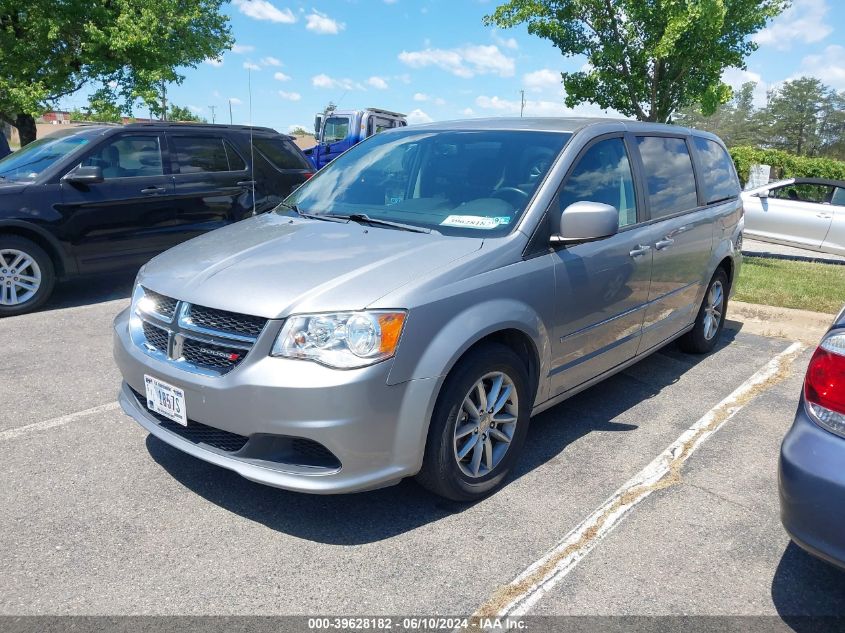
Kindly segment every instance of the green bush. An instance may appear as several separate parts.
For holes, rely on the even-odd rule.
[[[766,164],[772,167],[772,179],[796,177],[823,178],[845,180],[845,162],[826,158],[813,158],[794,155],[781,150],[769,149],[760,149],[748,146],[736,146],[729,150],[736,166],[739,177],[744,187],[748,177],[751,164]]]

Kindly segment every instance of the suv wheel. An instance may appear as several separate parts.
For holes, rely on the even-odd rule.
[[[696,318],[693,329],[679,339],[679,345],[684,352],[703,354],[713,350],[719,339],[724,325],[727,308],[729,286],[726,273],[723,269],[719,267],[711,280]]]
[[[55,281],[55,275],[52,261],[45,251],[32,241],[16,236],[0,236],[0,317],[17,315],[32,311],[40,306],[50,297]]]
[[[491,344],[472,351],[450,373],[438,398],[430,425],[423,466],[417,477],[419,483],[436,494],[458,501],[468,501],[481,498],[501,486],[518,459],[527,433],[530,414],[529,382],[524,362],[513,351],[503,345]]]

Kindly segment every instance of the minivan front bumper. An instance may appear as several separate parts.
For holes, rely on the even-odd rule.
[[[234,471],[250,480],[289,490],[324,494],[354,492],[388,486],[417,473],[421,465],[428,423],[440,379],[415,380],[393,385],[386,384],[392,360],[361,369],[339,371],[307,361],[270,357],[269,352],[277,328],[269,327],[237,369],[217,377],[191,373],[173,364],[149,356],[132,341],[129,332],[129,309],[119,314],[114,323],[114,356],[123,378],[118,402],[126,413],[162,441],[193,456]],[[186,430],[149,411],[143,395],[145,374],[183,389],[189,426]],[[307,446],[312,454],[337,458],[311,460],[291,449],[296,446]],[[228,442],[203,441],[214,434],[236,439],[234,449]]]

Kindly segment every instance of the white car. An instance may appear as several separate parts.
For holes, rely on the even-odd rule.
[[[745,236],[752,239],[839,255],[845,255],[845,181],[809,178],[793,178],[773,182],[742,192],[745,212]]]

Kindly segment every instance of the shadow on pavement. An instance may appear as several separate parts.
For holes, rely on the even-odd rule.
[[[234,473],[188,456],[150,435],[145,443],[153,459],[184,486],[222,508],[269,527],[301,538],[329,544],[350,545],[383,540],[462,511],[472,506],[435,497],[408,479],[390,488],[350,495],[320,496],[294,493],[250,482]],[[619,374],[598,385],[533,418],[523,455],[511,481],[517,479],[558,456],[570,444],[594,431],[630,432],[638,429],[635,425],[612,422],[616,417],[643,400],[653,397],[706,357],[685,355],[671,344],[659,353],[638,363],[632,371]],[[720,347],[728,345],[737,332],[726,329]],[[677,362],[667,362],[667,356]]]
[[[128,299],[131,295],[135,274],[134,273],[87,278],[80,278],[57,284],[51,297],[38,312],[83,306],[120,299]]]
[[[808,554],[794,543],[790,542],[783,554],[775,573],[771,588],[771,596],[778,613],[789,626],[800,633],[815,633],[820,630],[820,621],[815,618],[836,616],[840,618],[845,617],[845,572],[838,569]],[[840,621],[841,626],[845,621]]]

